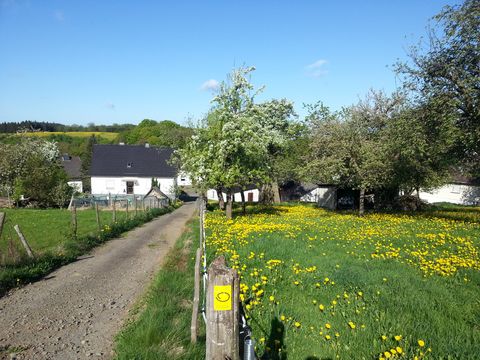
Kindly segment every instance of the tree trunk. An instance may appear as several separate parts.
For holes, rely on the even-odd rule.
[[[281,202],[280,197],[279,189],[277,181],[273,181],[271,184],[271,187],[273,195],[273,201],[276,205],[277,204]]]
[[[245,190],[241,189],[241,196],[242,210],[242,214],[245,215],[246,213],[246,204],[244,191]]]
[[[219,203],[219,207],[221,211],[225,210],[225,202],[223,196],[222,190],[219,188],[216,189],[216,190]]]
[[[361,188],[360,190],[359,207],[359,215],[362,216],[364,215],[365,210],[364,206],[365,196],[365,189]]]
[[[231,220],[232,218],[232,194],[230,190],[227,191],[226,200],[226,216],[227,220]]]

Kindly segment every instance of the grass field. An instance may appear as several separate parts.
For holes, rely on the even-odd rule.
[[[1,211],[6,213],[6,220],[2,234],[0,238],[0,252],[6,253],[10,238],[17,242],[17,236],[12,226],[18,224],[30,245],[33,251],[39,254],[49,251],[61,251],[64,243],[70,234],[71,230],[71,212],[67,210],[55,209],[42,210],[30,209],[2,209]],[[78,236],[84,236],[90,233],[97,231],[98,227],[96,221],[95,209],[77,210]],[[101,224],[110,224],[112,221],[112,211],[101,211]],[[117,220],[121,220],[126,217],[126,213],[117,211]]]
[[[198,220],[189,223],[188,229],[177,242],[175,246],[169,254],[166,262],[156,277],[146,296],[137,304],[136,309],[131,315],[131,322],[117,337],[115,349],[117,360],[138,359],[148,360],[167,359],[171,360],[182,359],[188,360],[205,358],[205,328],[200,329],[200,338],[196,346],[190,343],[191,300],[193,295],[194,271],[194,263],[193,258],[198,242]],[[203,320],[199,319],[199,324],[203,324]]]
[[[176,208],[178,204],[164,208],[141,211],[135,217],[133,212],[129,212],[130,216],[127,220],[126,212],[117,211],[116,222],[113,222],[111,211],[101,211],[101,228],[99,232],[94,210],[77,210],[77,220],[78,226],[77,237],[75,238],[71,230],[71,213],[66,210],[0,209],[7,214],[0,242],[0,296],[13,287],[37,280],[57,268],[74,260],[80,255],[84,254],[94,247],[102,243],[136,227]],[[25,250],[23,249],[13,227],[18,224],[34,253],[34,259],[27,258]]]
[[[74,137],[89,137],[93,135],[104,138],[110,141],[112,141],[116,139],[118,135],[118,133],[112,132],[28,132],[30,133],[19,134],[22,136],[30,136],[47,137],[53,135],[62,135]]]
[[[257,345],[257,352],[262,358],[277,359],[368,359],[402,358],[411,359],[478,359],[480,352],[480,264],[479,250],[480,240],[479,208],[450,208],[417,215],[371,214],[361,217],[352,214],[331,212],[307,206],[294,205],[276,207],[272,209],[251,208],[249,216],[238,216],[232,221],[226,221],[223,214],[217,211],[209,213],[207,220],[207,250],[209,261],[216,255],[225,255],[230,265],[238,269],[241,275],[241,296]]]

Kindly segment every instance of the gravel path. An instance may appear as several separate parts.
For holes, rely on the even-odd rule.
[[[108,359],[112,357],[113,339],[120,329],[130,307],[144,291],[154,273],[158,271],[166,254],[183,231],[186,223],[193,215],[195,208],[194,203],[188,203],[173,212],[162,216],[128,233],[124,237],[110,241],[77,261],[59,269],[42,280],[14,291],[0,299],[0,357],[4,359]],[[14,354],[1,351],[7,347],[14,348],[19,352]]]

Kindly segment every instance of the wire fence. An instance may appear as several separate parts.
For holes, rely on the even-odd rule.
[[[200,197],[197,201],[199,216],[199,236],[199,249],[201,249],[201,254],[202,258],[201,265],[202,290],[201,299],[201,314],[207,328],[207,342],[209,341],[208,337],[208,327],[212,324],[207,317],[207,313],[213,313],[207,310],[207,301],[208,287],[214,285],[209,282],[207,262],[208,256],[207,252],[206,239],[205,222],[207,211],[207,202],[205,198]],[[236,351],[239,359],[248,360],[253,360],[257,359],[254,349],[255,344],[252,338],[252,332],[251,328],[248,324],[245,313],[237,293],[237,297],[231,301],[238,303],[232,307],[239,309],[238,316],[234,316],[234,319],[239,322],[236,324],[232,324],[232,326],[237,327],[238,331],[233,333],[240,337],[237,339],[233,339],[232,343],[238,345]],[[207,353],[208,351],[208,343],[207,345]]]

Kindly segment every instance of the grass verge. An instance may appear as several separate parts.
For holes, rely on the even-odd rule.
[[[170,206],[170,207],[159,209],[151,209],[150,211],[138,213],[136,217],[117,220],[117,222],[104,225],[100,232],[81,233],[76,239],[73,239],[67,230],[61,238],[62,242],[53,242],[48,249],[41,253],[34,259],[27,259],[23,258],[20,264],[7,264],[0,267],[0,296],[4,295],[7,291],[17,286],[25,284],[39,279],[46,275],[57,268],[73,261],[79,256],[86,253],[94,247],[110,239],[116,238],[123,233],[166,213],[173,211],[176,207]],[[49,211],[47,210],[38,210],[41,211]]]
[[[190,327],[192,307],[194,276],[194,256],[198,242],[198,220],[190,222],[186,231],[177,242],[169,254],[165,263],[160,271],[156,276],[146,295],[137,306],[132,315],[132,320],[117,337],[115,350],[117,360],[178,359],[205,359],[205,334],[203,325],[200,330],[200,339],[196,345],[190,344]],[[201,318],[198,323],[203,324]]]

